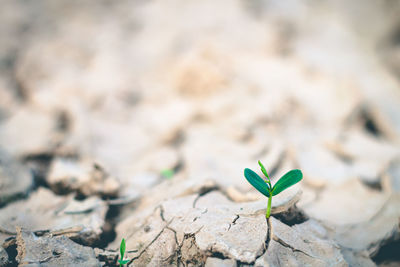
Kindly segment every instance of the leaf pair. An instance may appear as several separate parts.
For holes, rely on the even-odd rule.
[[[118,262],[120,265],[121,266],[128,263],[130,261],[128,260],[123,260],[126,248],[126,243],[124,238],[123,238],[120,245],[120,260],[119,258]]]
[[[246,168],[244,171],[244,175],[250,184],[254,187],[261,193],[267,197],[274,196],[278,194],[289,187],[297,183],[301,180],[303,176],[301,171],[297,169],[288,172],[280,178],[276,184],[271,188],[269,184],[264,180],[256,173],[250,169]],[[266,174],[265,168],[261,165],[260,165],[263,173]]]

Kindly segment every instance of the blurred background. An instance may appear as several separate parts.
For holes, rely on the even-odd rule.
[[[151,187],[167,179],[202,181],[211,179],[233,194],[240,194],[244,201],[259,197],[243,177],[243,168],[258,169],[256,160],[261,160],[274,178],[293,168],[301,168],[305,177],[300,186],[303,192],[299,206],[311,217],[334,224],[354,224],[370,220],[400,187],[400,2],[394,0],[372,1],[326,1],[220,0],[184,1],[180,0],[160,1],[0,1],[0,149],[3,156],[33,168],[35,180],[25,188],[45,186],[62,195],[78,189],[80,195],[100,194],[141,197]],[[82,189],[77,177],[88,170],[107,173],[107,178],[100,188]],[[3,183],[0,187],[0,194],[11,190]],[[391,222],[398,223],[398,215],[392,215]]]

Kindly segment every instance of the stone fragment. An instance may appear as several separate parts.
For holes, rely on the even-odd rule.
[[[375,137],[362,131],[357,131],[351,131],[344,134],[337,144],[338,148],[345,154],[345,158],[350,161],[352,170],[349,171],[355,174],[354,175],[371,184],[379,182],[380,176],[395,157],[400,155],[400,153],[396,147],[384,140]]]
[[[365,96],[367,101],[374,105],[377,119],[374,120],[379,123],[378,124],[379,129],[383,134],[385,136],[395,143],[399,143],[400,127],[400,117],[396,107],[400,106],[400,99],[397,85],[394,85],[398,82],[392,79],[387,79],[387,73],[378,71],[379,75],[369,76],[365,75],[363,80],[359,80],[362,84]],[[376,88],[377,84],[380,88],[380,90],[371,90],[372,88]]]
[[[376,102],[381,102],[383,98],[379,95],[380,96],[372,101],[363,101],[356,106],[349,114],[345,122],[346,126],[350,128],[360,132],[364,131],[369,134],[375,136],[379,139],[383,138],[393,141],[397,140],[396,128],[390,121],[388,114],[383,114],[390,110],[390,106],[394,104],[394,102],[384,108],[388,110],[386,110],[379,108]]]
[[[257,259],[254,266],[348,266],[341,253],[339,246],[332,241],[323,237],[324,233],[320,231],[323,228],[314,221],[307,221],[301,224],[290,227],[273,218],[272,219],[273,237],[269,244],[268,248],[264,255]],[[319,234],[315,233],[316,229]]]
[[[376,211],[380,210],[388,199],[389,195],[372,189],[366,186],[358,179],[352,179],[342,184],[334,186],[327,187],[324,191],[320,192],[318,200],[300,205],[298,206],[301,208],[311,217],[333,225],[341,225],[361,223],[370,219],[375,215]]]
[[[94,158],[103,164],[105,169],[111,173],[121,181],[123,186],[136,186],[138,192],[144,191],[147,187],[142,187],[140,173],[153,172],[157,175],[164,169],[173,168],[179,164],[178,152],[173,146],[175,141],[169,138],[171,132],[179,132],[182,126],[190,117],[188,110],[193,108],[187,103],[183,103],[172,98],[169,102],[164,99],[159,103],[149,102],[140,106],[140,108],[135,110],[135,116],[128,116],[123,112],[106,112],[102,110],[85,110],[77,109],[72,112],[73,127],[62,145],[63,149],[76,151],[82,158]]]
[[[83,161],[78,161],[62,158],[58,158],[52,161],[46,180],[47,182],[54,192],[64,194],[68,192],[74,191],[81,195],[86,196],[98,195],[103,196],[116,196],[120,187],[119,181],[109,175],[100,165],[89,160]]]
[[[231,258],[248,263],[254,262],[257,256],[261,255],[263,251],[267,228],[265,221],[265,216],[237,215],[241,212],[247,212],[246,205],[236,205],[227,199],[220,192],[212,192],[199,199],[196,204],[195,208],[190,206],[185,210],[178,211],[176,207],[178,202],[192,202],[189,200],[177,199],[163,203],[165,220],[169,220],[176,217],[169,226],[179,232],[195,234],[196,244],[203,253],[222,253],[226,258]],[[183,239],[182,233],[178,233],[178,240]]]
[[[31,174],[28,169],[24,166],[20,164],[15,160],[9,157],[5,152],[0,150],[0,207],[4,205],[13,200],[26,196],[32,187],[33,185],[33,178]]]
[[[237,142],[223,135],[216,129],[211,128],[203,124],[194,124],[186,129],[185,142],[182,148],[182,157],[184,158],[186,175],[189,179],[200,180],[210,179],[214,180],[223,187],[235,186],[243,191],[247,191],[252,188],[243,177],[243,172],[244,168],[249,167],[258,166],[256,162],[251,157],[258,148],[254,144],[250,145]]]
[[[57,196],[47,189],[43,188],[39,188],[38,190],[32,193],[28,199],[15,202],[8,205],[0,210],[0,225],[6,230],[12,233],[15,229],[18,226],[31,231],[40,231],[45,232],[49,231],[54,235],[58,235],[63,234],[83,244],[94,244],[99,238],[105,223],[105,217],[108,208],[103,201],[96,197],[92,197],[81,201],[75,200],[72,195],[64,196]],[[10,235],[8,234],[0,233],[0,242],[3,242]]]
[[[342,161],[338,158],[330,151],[322,147],[321,144],[312,144],[300,151],[297,156],[299,166],[303,173],[305,180],[310,184],[315,187],[322,187],[326,185],[339,184],[343,183],[350,179],[355,177],[351,170],[351,167]]]
[[[176,149],[169,147],[162,147],[151,151],[139,159],[134,165],[135,169],[139,171],[144,171],[151,172],[155,173],[159,175],[162,171],[167,169],[170,170],[174,170],[178,166],[179,162],[179,157]]]
[[[98,112],[90,112],[86,110],[79,110],[71,116],[74,122],[74,126],[63,144],[63,149],[75,151],[82,159],[95,159],[95,161],[101,163],[102,167],[122,181],[127,181],[132,179],[132,171],[134,164],[133,160],[140,158],[150,148],[152,137],[143,127],[135,127],[140,123],[135,120],[125,119],[120,119],[116,120],[113,114],[105,114]],[[134,139],[135,145],[131,145]]]
[[[361,252],[354,251],[347,249],[342,249],[341,252],[344,258],[349,265],[349,266],[353,267],[375,267],[377,266],[371,259],[369,255],[370,254],[365,251],[359,251]]]
[[[235,260],[231,259],[223,259],[212,257],[208,257],[205,263],[205,267],[236,267],[237,265]]]
[[[5,267],[7,266],[9,262],[9,258],[7,253],[3,247],[1,245],[0,248],[0,267]]]
[[[389,240],[396,240],[400,238],[400,228],[399,224],[400,212],[400,195],[393,195],[385,202],[383,206],[377,209],[373,208],[374,216],[360,223],[354,224],[343,225],[331,228],[331,234],[337,243],[346,248],[350,248],[356,251],[367,251],[371,255],[377,252],[377,250]]]
[[[166,180],[155,186],[151,187],[147,190],[139,193],[143,195],[140,199],[140,205],[135,205],[133,211],[131,207],[127,207],[121,211],[121,218],[131,217],[132,222],[139,218],[131,216],[133,212],[140,213],[140,216],[142,219],[151,214],[163,201],[177,197],[180,197],[195,194],[203,194],[216,189],[219,186],[212,180],[206,180],[198,181],[190,179],[186,179],[182,176],[177,176],[172,179]],[[129,188],[123,188],[121,191],[124,193],[129,193]],[[137,193],[134,198],[138,196]]]
[[[259,194],[256,194],[258,193],[252,191],[245,193],[242,192],[235,187],[233,186],[228,186],[225,190],[226,195],[235,202],[242,202],[259,200],[260,198]]]
[[[101,267],[100,263],[97,259],[93,249],[89,247],[82,246],[72,241],[65,236],[58,236],[54,237],[48,236],[37,236],[33,233],[19,228],[17,230],[17,248],[18,254],[16,259],[20,266],[72,266],[95,267]]]
[[[18,157],[22,157],[47,153],[55,148],[62,140],[62,136],[57,131],[56,124],[56,120],[52,117],[51,113],[47,113],[37,108],[29,107],[28,106],[18,110],[18,111],[0,125],[0,146],[13,156]]]
[[[162,178],[160,174],[152,172],[137,172],[131,176],[131,180],[129,180],[125,179],[125,180],[121,182],[121,187],[119,193],[120,196],[123,196],[131,198],[133,197],[136,198],[143,197],[143,193],[147,190],[156,185],[162,180]]]

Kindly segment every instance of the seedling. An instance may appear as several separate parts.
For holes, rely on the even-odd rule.
[[[120,267],[121,267],[129,262],[129,260],[124,260],[124,256],[126,247],[126,243],[124,238],[123,238],[120,245],[120,260],[119,258],[118,262],[120,265]]]
[[[268,225],[268,241],[271,237],[271,228],[270,217],[271,211],[272,197],[276,195],[293,185],[297,183],[301,180],[303,176],[301,171],[297,169],[292,170],[288,172],[284,175],[276,182],[274,186],[272,186],[270,178],[265,168],[262,163],[258,161],[260,167],[263,174],[265,175],[266,179],[262,179],[259,175],[250,169],[246,168],[244,171],[244,175],[248,182],[260,192],[268,198],[268,204],[266,214],[266,218]]]
[[[174,175],[174,171],[171,169],[165,169],[161,171],[161,176],[162,176],[167,179],[171,179]]]

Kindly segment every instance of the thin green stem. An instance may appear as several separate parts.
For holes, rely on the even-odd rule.
[[[267,220],[270,216],[271,210],[272,198],[272,194],[270,191],[270,197],[268,199],[268,204],[267,209],[266,216]]]

